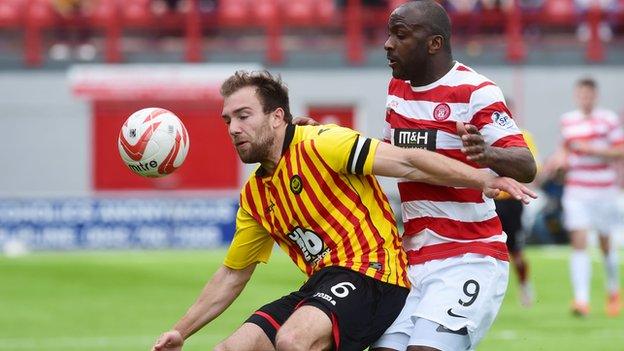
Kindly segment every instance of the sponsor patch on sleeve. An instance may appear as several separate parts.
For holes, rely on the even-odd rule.
[[[498,126],[504,128],[508,129],[513,127],[516,125],[515,124],[512,118],[505,112],[494,112],[492,115],[492,122]]]

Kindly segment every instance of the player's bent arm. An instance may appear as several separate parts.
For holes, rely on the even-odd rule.
[[[221,266],[206,285],[194,304],[190,307],[186,313],[175,325],[172,329],[178,331],[181,335],[183,339],[186,339],[218,316],[229,307],[232,302],[237,298],[244,288],[254,272],[257,263],[254,263],[242,269],[233,269],[226,266]]]
[[[534,180],[537,172],[537,166],[534,158],[530,150],[524,147],[512,147],[506,148],[494,147],[490,147],[488,158],[487,166],[493,170],[499,175],[512,178],[520,182],[529,183]]]

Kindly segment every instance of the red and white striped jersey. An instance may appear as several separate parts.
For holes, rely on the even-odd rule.
[[[487,144],[498,147],[523,147],[527,146],[505,103],[501,90],[491,81],[464,65],[457,62],[449,72],[437,81],[426,86],[412,87],[408,81],[392,79],[389,85],[384,139],[396,146],[410,148],[425,148],[479,168],[476,163],[468,161],[461,151],[462,143],[456,131],[456,121],[471,123],[479,129]],[[455,256],[465,253],[477,253],[491,256],[503,260],[509,259],[500,221],[496,214],[494,202],[479,190],[431,185],[402,179],[398,182],[404,226],[403,245],[408,254],[410,264],[416,264],[431,260]]]
[[[591,146],[599,148],[606,148],[624,144],[624,134],[617,114],[609,110],[603,109],[594,109],[587,117],[582,111],[576,110],[566,113],[561,118],[561,132],[563,145],[568,151],[567,162],[568,170],[566,174],[566,193],[576,197],[600,197],[610,194],[617,190],[617,173],[613,165],[607,160],[601,157],[587,155],[574,151],[573,143],[587,143]]]

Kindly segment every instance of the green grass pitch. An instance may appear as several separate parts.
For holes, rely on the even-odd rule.
[[[12,259],[0,257],[0,350],[22,351],[79,350],[148,350],[158,335],[169,328],[194,300],[205,282],[220,263],[224,255],[224,250],[209,251],[93,252],[61,253],[40,253]],[[592,314],[586,319],[573,318],[569,312],[571,297],[567,266],[568,248],[541,248],[528,250],[537,300],[531,309],[522,308],[517,301],[517,286],[513,275],[505,301],[497,320],[478,350],[569,350],[624,350],[624,316],[609,319],[604,312],[603,270],[600,258],[595,252],[593,269]],[[189,340],[184,349],[190,351],[208,350],[232,331],[257,307],[298,287],[305,279],[283,253],[276,251],[269,264],[260,267],[239,299],[220,317]]]

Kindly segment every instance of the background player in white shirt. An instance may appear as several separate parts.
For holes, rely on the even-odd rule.
[[[404,308],[398,318],[374,346],[375,350],[469,350],[474,348],[490,327],[499,309],[507,287],[509,272],[509,255],[505,244],[506,238],[492,200],[485,198],[481,192],[463,188],[436,186],[404,180],[398,180],[404,226],[403,246],[407,253],[410,265],[408,272],[412,287]],[[434,1],[422,0],[405,3],[392,12],[388,25],[389,35],[385,48],[393,76],[389,88],[384,139],[392,144],[407,148],[425,148],[459,160],[476,167],[488,169],[523,182],[532,182],[536,172],[535,162],[505,103],[501,90],[491,81],[464,65],[453,60],[450,45],[451,27],[447,12]]]
[[[621,306],[620,301],[617,252],[611,239],[618,217],[616,200],[618,191],[616,180],[616,171],[613,165],[613,160],[624,157],[624,135],[618,116],[612,111],[596,107],[597,89],[596,82],[592,79],[587,78],[578,81],[575,92],[578,109],[562,115],[561,120],[562,147],[567,170],[563,199],[564,224],[570,235],[573,251],[570,262],[570,271],[574,293],[573,311],[576,315],[583,316],[589,314],[589,298],[591,271],[591,263],[587,251],[587,235],[589,230],[595,230],[599,233],[600,244],[605,260],[608,293],[606,311],[611,317],[619,314]]]

